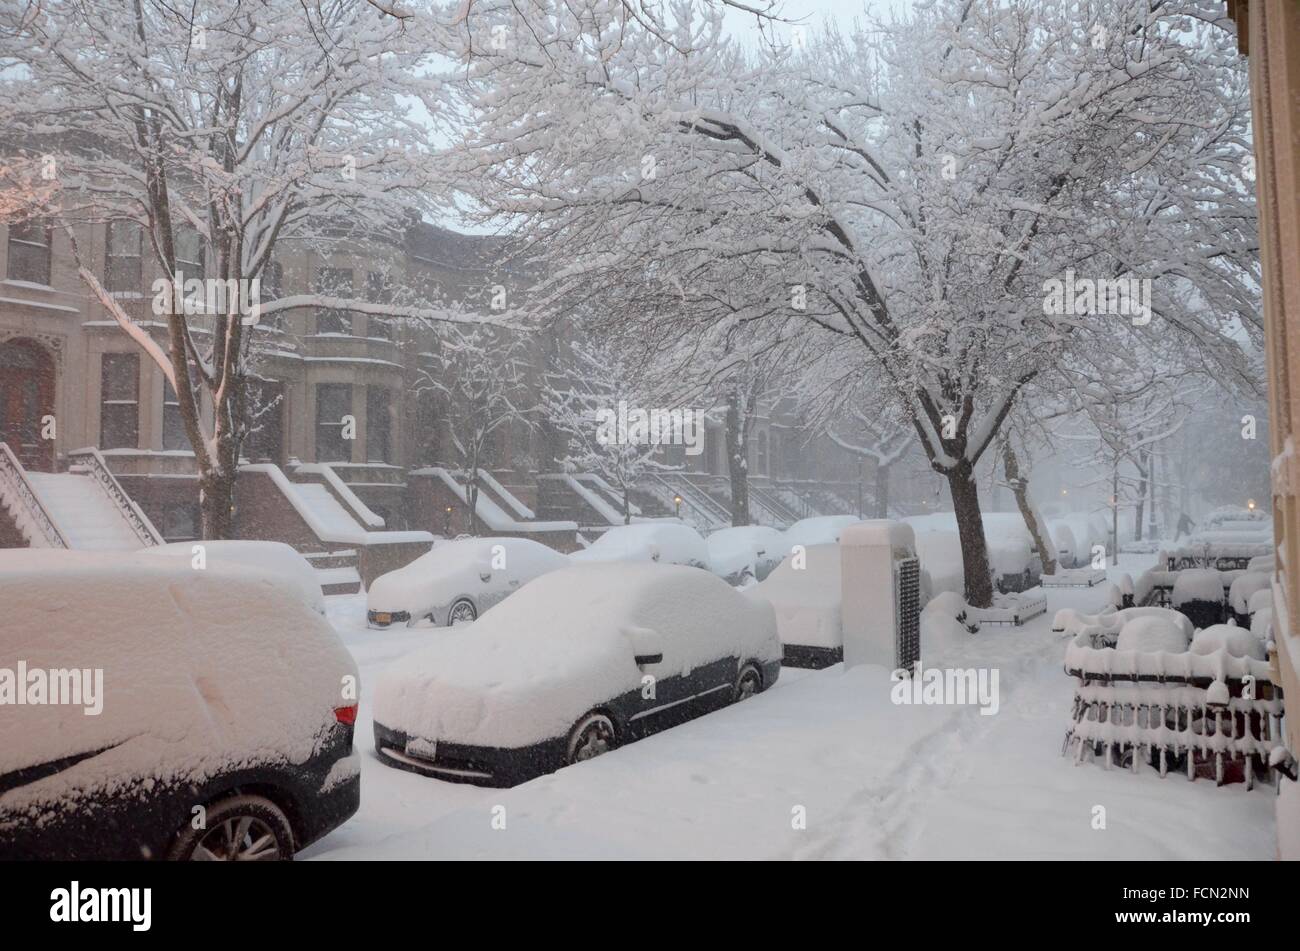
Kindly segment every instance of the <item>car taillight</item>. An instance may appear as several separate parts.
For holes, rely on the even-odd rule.
[[[347,725],[354,725],[357,719],[358,707],[357,703],[349,706],[338,707],[334,709],[336,720],[340,723]]]

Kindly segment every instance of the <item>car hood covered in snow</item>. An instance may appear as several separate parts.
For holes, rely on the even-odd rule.
[[[634,661],[634,643],[647,629],[659,633],[665,652],[657,676],[670,677],[729,654],[766,663],[781,656],[773,618],[769,608],[749,602],[717,577],[694,568],[668,565],[600,564],[578,566],[542,576],[471,625],[449,631],[428,646],[405,657],[381,674],[375,691],[374,720],[386,727],[437,741],[511,748],[565,735],[576,720],[594,706],[640,686],[643,672]]]

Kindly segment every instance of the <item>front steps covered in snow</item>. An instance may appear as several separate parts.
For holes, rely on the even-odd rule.
[[[403,566],[430,549],[435,537],[426,531],[386,531],[383,519],[370,511],[328,466],[300,467],[293,480],[277,465],[266,463],[240,466],[236,505],[236,535],[241,538],[283,541],[313,561],[326,593],[354,593],[382,574]]]
[[[161,543],[162,538],[138,505],[129,497],[95,449],[85,449],[69,454],[67,472],[30,472],[22,466],[6,444],[0,443],[0,508],[7,524],[0,528],[0,535],[10,547],[40,547],[131,551]]]

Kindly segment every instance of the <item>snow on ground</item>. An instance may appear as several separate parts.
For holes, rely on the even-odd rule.
[[[1268,786],[1248,793],[1243,786],[1216,788],[1212,783],[1075,765],[1060,756],[1074,685],[1061,668],[1066,641],[1050,632],[1050,619],[1059,607],[1097,611],[1105,594],[1095,589],[1049,589],[1049,612],[1022,629],[988,626],[944,657],[922,657],[935,665],[999,668],[999,713],[983,717],[976,706],[894,706],[887,671],[872,667],[810,671],[785,669],[772,691],[582,764],[506,791],[447,783],[383,766],[374,758],[368,690],[378,669],[445,632],[437,629],[366,630],[362,596],[330,597],[330,615],[362,670],[362,698],[356,743],[363,759],[362,806],[357,816],[302,854],[304,858],[1014,858],[1272,859],[1274,798]],[[1111,574],[1140,572],[1152,556],[1133,555]],[[1093,829],[1096,806],[1105,807],[1106,829]],[[795,828],[801,806],[807,828]]]

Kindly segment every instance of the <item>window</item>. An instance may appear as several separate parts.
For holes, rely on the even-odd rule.
[[[51,242],[52,228],[44,222],[33,220],[9,225],[8,237],[8,258],[7,279],[46,285],[50,283]]]
[[[367,389],[367,409],[366,428],[367,460],[373,462],[390,462],[392,421],[391,397],[390,390],[370,385]]]
[[[177,271],[182,275],[184,280],[197,279],[201,280],[205,279],[204,246],[202,238],[198,231],[188,226],[177,227],[174,236],[174,252]]]
[[[758,432],[758,474],[766,476],[769,472],[768,434],[766,430]]]
[[[343,383],[317,384],[316,391],[316,462],[351,462],[350,439],[344,438],[344,417],[352,414],[352,385]]]
[[[130,292],[141,293],[143,289],[141,262],[143,231],[137,223],[128,221],[115,221],[109,223],[106,240],[107,246],[105,277],[105,288],[111,292]]]
[[[384,274],[380,272],[370,271],[366,277],[366,300],[373,303],[391,304],[393,295]],[[393,340],[393,327],[391,318],[376,316],[368,316],[368,336],[389,340]]]
[[[101,369],[101,424],[100,447],[104,449],[136,448],[138,444],[138,412],[139,356],[134,353],[102,354]]]
[[[281,463],[283,456],[283,433],[284,387],[282,383],[250,379],[246,408],[246,417],[249,421],[249,429],[245,436],[242,449],[243,455],[253,462],[264,462]]]
[[[321,295],[340,297],[351,297],[353,292],[353,271],[349,268],[318,268],[314,292]],[[318,308],[316,314],[316,334],[348,334],[352,333],[351,316],[348,311],[329,308]]]
[[[170,382],[164,379],[162,449],[167,450],[184,450],[190,447],[181,415],[179,400]]]

